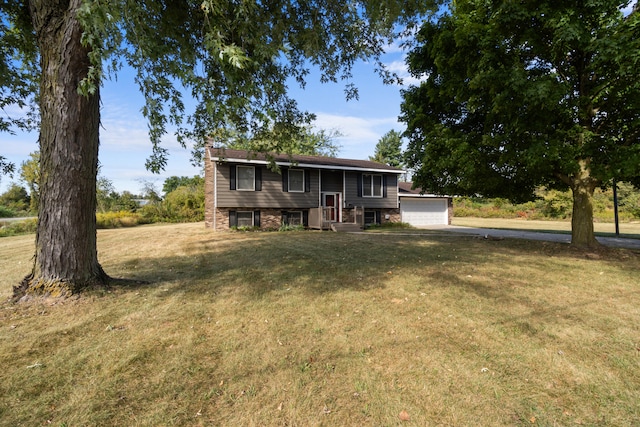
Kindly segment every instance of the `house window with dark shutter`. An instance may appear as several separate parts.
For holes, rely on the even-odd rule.
[[[377,210],[366,210],[364,213],[364,221],[365,225],[381,224],[381,211]]]
[[[253,227],[254,225],[254,212],[252,211],[237,211],[236,214],[237,223],[237,227]]]
[[[308,211],[282,211],[282,225],[289,226],[308,226]]]
[[[256,171],[254,166],[236,166],[236,189],[243,191],[256,191]]]
[[[295,169],[288,169],[288,192],[305,192],[305,174],[303,170]]]
[[[303,219],[302,212],[298,211],[294,211],[292,212],[288,212],[287,219],[288,217],[288,225],[295,226],[299,226],[303,225]]]
[[[364,174],[362,176],[362,197],[383,197],[383,179],[382,175]]]

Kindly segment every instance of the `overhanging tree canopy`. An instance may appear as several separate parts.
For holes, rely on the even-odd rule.
[[[573,191],[572,244],[588,246],[595,244],[591,198],[596,187],[608,185],[611,179],[636,180],[640,174],[640,14],[636,8],[626,16],[621,11],[629,6],[629,1],[598,0],[590,1],[493,1],[460,0],[452,3],[448,13],[424,24],[418,35],[418,43],[407,59],[411,72],[426,79],[422,84],[403,92],[402,120],[406,122],[409,141],[407,156],[408,166],[416,170],[415,181],[424,188],[448,194],[472,195],[477,194],[515,199],[532,198],[535,186],[568,187]]]
[[[135,68],[137,82],[146,100],[143,113],[148,120],[152,151],[146,167],[157,171],[165,165],[167,152],[159,142],[169,126],[177,127],[179,142],[199,146],[214,130],[230,125],[239,133],[258,139],[265,132],[279,135],[279,152],[293,151],[299,124],[308,122],[312,115],[299,111],[294,100],[287,96],[287,81],[292,78],[303,84],[312,66],[322,70],[322,81],[346,80],[347,97],[358,96],[350,81],[353,63],[370,57],[380,65],[379,56],[392,39],[396,24],[406,24],[428,5],[421,1],[377,0],[347,2],[332,0],[294,2],[278,0],[257,1],[173,0],[0,0],[0,108],[36,99],[39,105],[41,166],[40,205],[34,268],[15,293],[66,295],[92,284],[103,284],[109,279],[97,261],[95,217],[100,112],[99,108],[100,84],[105,75],[115,75],[123,64]],[[0,118],[0,130],[33,124],[19,118]],[[196,100],[195,112],[187,112],[182,98],[186,95]],[[34,98],[33,85],[40,85]],[[393,77],[381,70],[385,79]],[[5,159],[0,158],[0,166],[5,167]]]

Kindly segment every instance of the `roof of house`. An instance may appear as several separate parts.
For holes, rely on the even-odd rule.
[[[419,187],[414,189],[413,187],[413,183],[411,182],[400,182],[399,181],[398,186],[399,193],[415,194],[419,194],[423,193],[422,189]]]
[[[323,169],[357,170],[383,172],[400,174],[405,172],[401,169],[380,163],[367,160],[361,160],[338,158],[322,156],[294,155],[270,153],[269,154],[240,150],[212,147],[208,147],[210,158],[215,161],[225,161],[266,164],[273,160],[277,165],[282,166],[296,165],[302,167],[313,167]]]
[[[449,197],[447,196],[443,196],[437,195],[430,193],[426,190],[424,190],[420,187],[413,188],[413,182],[398,182],[398,196],[403,197],[423,197],[427,198],[440,197]]]

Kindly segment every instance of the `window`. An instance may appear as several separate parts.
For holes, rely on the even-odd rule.
[[[255,191],[255,167],[251,166],[237,166],[237,190]]]
[[[363,184],[362,185],[362,197],[383,197],[383,182],[382,175],[363,174],[362,177]]]
[[[282,192],[310,192],[310,170],[294,169],[282,168]]]
[[[241,211],[229,210],[229,227],[260,227],[260,210],[250,211]]]
[[[303,219],[302,212],[297,211],[299,212],[288,212],[287,215],[288,225],[294,226],[303,225]]]
[[[304,211],[282,211],[282,224],[290,226],[308,226],[308,211]]]
[[[365,211],[364,216],[364,221],[365,225],[374,224],[375,224],[375,211]]]
[[[253,213],[252,211],[239,211],[236,213],[237,217],[237,227],[250,227],[254,226]]]
[[[305,192],[304,172],[303,170],[295,169],[290,169],[288,172],[288,192]]]

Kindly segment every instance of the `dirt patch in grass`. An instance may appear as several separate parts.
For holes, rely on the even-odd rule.
[[[638,252],[610,249],[594,256],[569,249],[568,245],[515,240],[489,241],[466,236],[349,234],[322,232],[268,233],[213,233],[198,223],[99,231],[99,257],[108,274],[130,280],[115,283],[111,291],[95,291],[73,300],[0,305],[0,425],[376,425],[634,425],[640,413],[640,307],[640,262]],[[34,237],[11,237],[0,240],[0,264],[8,267],[0,280],[0,296],[7,299],[13,285],[28,273]]]

